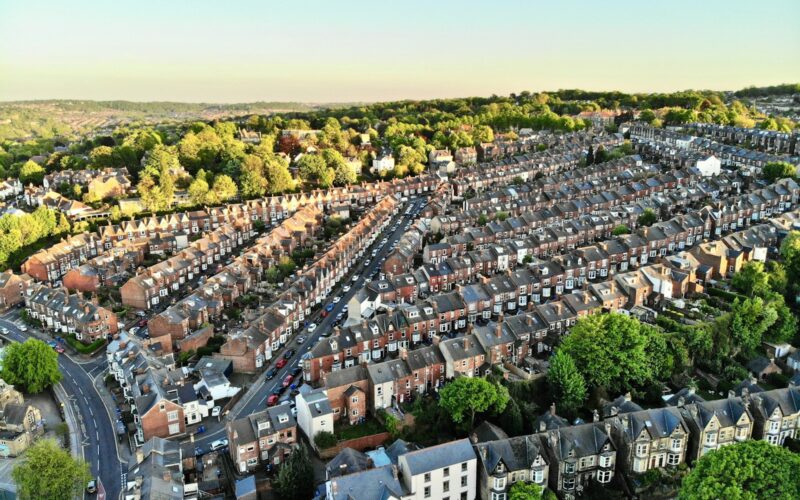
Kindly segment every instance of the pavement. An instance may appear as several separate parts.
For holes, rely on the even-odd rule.
[[[406,224],[413,221],[426,203],[426,198],[411,199],[391,221],[384,233],[378,237],[373,245],[364,251],[364,255],[348,274],[332,290],[328,297],[329,301],[305,319],[310,323],[317,323],[314,333],[302,332],[295,333],[284,349],[292,348],[296,351],[289,359],[285,367],[277,370],[277,374],[270,380],[260,375],[250,386],[247,393],[237,402],[228,414],[228,418],[238,418],[266,409],[266,401],[272,390],[279,386],[287,374],[301,363],[301,356],[310,350],[317,343],[324,333],[328,332],[333,328],[336,315],[341,312],[351,297],[358,291],[373,272],[380,272],[381,261],[391,250],[391,246],[401,238],[405,231]],[[224,423],[209,422],[206,432],[195,436],[195,447],[202,452],[208,451],[213,441],[226,437]],[[322,309],[337,295],[341,297],[327,317],[321,318]],[[281,356],[277,355],[263,370],[275,367]],[[287,390],[281,398],[280,402],[287,401],[290,397]],[[351,289],[345,293],[341,292],[343,285],[350,285]],[[306,337],[304,344],[297,344],[298,336]],[[404,209],[409,206],[413,208],[407,217]],[[359,275],[358,281],[352,282],[353,275]],[[381,246],[381,239],[387,238],[387,243]],[[371,251],[378,248],[377,254],[373,257]],[[370,265],[364,266],[365,260],[370,260]],[[399,222],[398,228],[393,228]]]
[[[102,378],[107,371],[107,362],[104,356],[87,360],[81,354],[73,357],[65,353],[59,356],[59,367],[63,376],[62,381],[56,389],[56,395],[66,396],[65,409],[65,416],[72,432],[79,428],[80,441],[77,454],[87,462],[93,476],[99,478],[106,492],[106,498],[119,499],[123,480],[123,462],[127,471],[127,459],[122,456],[118,448],[114,424],[115,420],[104,403],[111,395],[102,393],[96,382],[99,378],[102,387]],[[53,338],[30,326],[25,333],[19,328],[25,324],[19,316],[19,310],[13,310],[0,317],[0,326],[9,330],[7,337],[12,341],[23,342],[31,336],[47,341]]]

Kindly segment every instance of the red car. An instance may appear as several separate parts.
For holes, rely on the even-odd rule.
[[[275,394],[271,394],[268,398],[266,402],[268,407],[271,407],[276,405],[278,401],[279,397],[279,396]]]
[[[285,387],[289,387],[292,383],[294,379],[295,378],[291,375],[287,375],[284,379],[282,383],[282,386]]]
[[[281,357],[278,361],[276,365],[277,368],[280,369],[284,367],[287,363],[287,361],[285,358]]]

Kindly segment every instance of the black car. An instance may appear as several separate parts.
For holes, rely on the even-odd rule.
[[[293,349],[289,349],[283,354],[283,358],[287,360],[294,356],[295,352],[295,350]]]
[[[302,373],[302,368],[298,366],[299,367],[296,367],[290,372],[292,376],[296,378],[296,377]]]
[[[265,376],[266,379],[269,380],[275,377],[277,373],[277,369],[273,367],[266,371]]]
[[[285,389],[282,385],[278,385],[277,387],[273,389],[272,394],[278,396],[282,395]]]

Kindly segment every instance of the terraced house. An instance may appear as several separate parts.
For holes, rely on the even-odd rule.
[[[30,316],[34,319],[39,320],[46,329],[65,334],[74,334],[78,340],[87,344],[97,339],[116,334],[118,330],[118,322],[116,314],[109,310],[83,298],[77,294],[71,294],[63,289],[53,289],[43,285],[36,285],[28,289],[25,299],[25,305]]]

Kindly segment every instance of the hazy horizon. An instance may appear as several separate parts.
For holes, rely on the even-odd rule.
[[[800,81],[800,2],[788,0],[691,2],[686,0],[644,5],[628,0],[619,0],[597,5],[568,0],[556,4],[510,1],[498,5],[473,1],[405,2],[401,11],[397,6],[355,1],[340,3],[312,1],[273,4],[245,0],[228,6],[209,1],[160,3],[147,0],[128,5],[81,0],[65,4],[45,0],[3,5],[0,26],[0,101],[41,100],[72,100],[233,104],[268,102],[328,104],[496,95],[572,88],[646,93],[694,89],[728,90]]]

